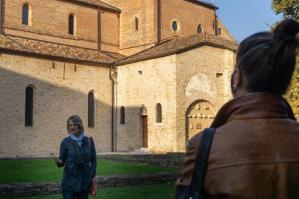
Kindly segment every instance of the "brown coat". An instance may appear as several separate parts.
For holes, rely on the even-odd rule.
[[[293,113],[287,102],[281,97],[265,93],[254,93],[233,100],[224,105],[218,113],[211,127],[217,128],[212,145],[208,162],[208,166],[205,181],[205,191],[209,199],[231,198],[238,199],[299,199],[299,125],[295,120]],[[201,135],[197,134],[189,142],[185,160],[183,164],[181,175],[177,182],[177,185],[189,185],[191,181],[195,158]]]

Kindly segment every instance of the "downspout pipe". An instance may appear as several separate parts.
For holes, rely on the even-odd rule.
[[[111,80],[112,84],[112,98],[111,115],[111,151],[114,152],[117,150],[116,142],[116,138],[115,123],[116,123],[115,118],[115,106],[116,99],[115,90],[116,82],[115,77],[116,71],[115,73],[115,69],[111,64],[110,68],[109,79]]]
[[[157,0],[157,43],[160,43],[161,41],[161,0]]]
[[[3,27],[2,23],[3,25],[3,20],[4,16],[3,18],[4,12],[3,0],[0,0],[0,34],[4,33],[3,32],[2,27]]]

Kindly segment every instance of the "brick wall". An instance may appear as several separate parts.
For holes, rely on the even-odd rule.
[[[142,104],[147,108],[148,114],[148,148],[153,151],[159,152],[174,151],[184,151],[186,140],[186,111],[192,103],[198,100],[205,100],[212,104],[215,114],[223,104],[231,98],[230,83],[230,78],[233,68],[234,53],[228,50],[224,49],[207,46],[203,46],[180,54],[130,64],[118,67],[117,103],[118,107],[124,106],[126,109],[126,125],[119,125],[119,109],[118,112],[118,125],[117,129],[118,135],[118,150],[130,150],[142,147],[142,130],[140,113],[140,109]],[[163,122],[160,124],[155,122],[156,116],[156,104],[161,102],[163,115]]]
[[[115,6],[120,8],[122,10],[120,18],[120,53],[127,55],[130,55],[145,49],[151,46],[156,40],[156,17],[155,0],[105,0],[105,2],[109,3]],[[135,30],[135,18],[138,18],[139,28],[138,30]]]
[[[212,35],[214,32],[212,24],[215,18],[214,13],[214,9],[198,5],[197,4],[182,0],[161,0],[161,40],[177,35],[178,36],[186,36],[190,35],[197,34],[197,27],[200,23],[202,26],[204,31]],[[172,30],[171,25],[173,20],[178,22],[178,29],[176,32]]]
[[[118,24],[119,22],[118,13],[112,12],[105,10],[101,10],[101,17],[99,17],[98,8],[83,5],[65,1],[51,0],[46,1],[34,0],[4,0],[4,21],[3,25],[5,33],[39,40],[76,46],[87,48],[96,49],[98,48],[98,42],[99,38],[98,33],[100,29],[101,33],[101,38],[103,50],[115,52],[119,52],[119,44],[118,40],[119,36],[119,28]],[[24,3],[28,3],[30,5],[32,13],[32,21],[31,25],[22,25],[22,7]],[[68,31],[69,17],[70,13],[75,16],[75,35],[70,35]],[[99,18],[101,18],[101,27],[98,27]]]
[[[176,120],[175,122],[176,110],[175,104],[176,94],[175,83],[176,79],[175,75],[176,61],[175,55],[131,64],[118,67],[117,88],[117,103],[118,107],[124,106],[126,111],[126,125],[119,125],[120,118],[119,109],[118,111],[117,130],[118,150],[124,151],[137,149],[143,146],[142,143],[143,134],[142,133],[141,108],[142,104],[146,107],[148,116],[148,148],[153,151],[160,152],[175,151],[176,145]],[[162,105],[162,123],[156,123],[156,104],[159,103]]]
[[[178,55],[177,60],[177,102],[177,150],[181,151],[185,150],[185,145],[186,121],[185,114],[189,106],[194,102],[198,100],[205,100],[211,103],[216,113],[222,105],[231,98],[230,84],[230,76],[234,67],[233,63],[234,53],[228,50],[207,46],[202,47],[188,51]],[[208,126],[204,126],[201,128],[205,128]]]
[[[113,52],[119,52],[119,14],[105,11],[106,10],[101,10],[101,31],[101,50]]]
[[[0,130],[1,134],[0,139],[0,157],[7,157],[37,155],[48,155],[51,153],[58,153],[60,141],[67,135],[66,128],[66,121],[68,117],[74,114],[78,114],[82,118],[87,136],[93,136],[97,151],[111,151],[111,82],[109,79],[109,69],[104,67],[100,67],[47,60],[3,54],[0,55],[0,77],[1,81],[0,92]],[[25,127],[25,90],[28,85],[33,85],[34,90],[33,105],[33,127]],[[94,90],[95,100],[95,128],[87,128],[87,95],[90,90]]]

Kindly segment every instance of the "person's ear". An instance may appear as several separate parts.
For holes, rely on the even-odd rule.
[[[236,67],[231,77],[231,90],[233,95],[235,95],[236,94],[238,89],[241,87],[242,81],[242,75],[238,67]]]
[[[237,92],[235,91],[239,90],[237,89],[241,87],[242,83],[242,74],[239,69],[240,68],[236,67],[232,75],[232,92],[235,93]]]

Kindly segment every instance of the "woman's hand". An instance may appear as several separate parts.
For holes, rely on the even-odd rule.
[[[64,166],[64,164],[62,160],[57,157],[55,157],[54,160],[56,163],[58,167],[60,167]]]
[[[61,161],[58,157],[55,157],[54,160],[57,164],[61,164],[62,163],[62,159]]]

